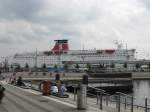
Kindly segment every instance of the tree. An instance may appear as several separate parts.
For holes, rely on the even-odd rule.
[[[136,67],[137,71],[138,69],[139,71],[140,65],[138,62],[135,67]]]
[[[110,67],[113,68],[115,68],[115,64],[113,62]]]
[[[20,64],[18,64],[15,69],[15,70],[19,71],[21,69]]]
[[[125,62],[123,66],[127,71],[127,63]]]
[[[54,66],[54,70],[57,71],[58,71],[58,67],[56,63]]]
[[[27,70],[28,71],[29,70],[29,66],[28,63],[26,63],[24,69],[25,67],[25,72]]]
[[[79,68],[79,65],[77,64],[76,63],[75,67],[78,71]]]
[[[104,65],[100,64],[98,66],[99,70],[100,69],[104,68]]]
[[[89,71],[91,68],[91,66],[88,62],[87,67]]]
[[[29,69],[29,66],[27,62],[25,65],[25,69]]]
[[[66,62],[64,65],[64,69],[67,73],[68,69],[68,64]]]
[[[12,64],[10,68],[11,68],[11,70],[12,72],[14,68]]]
[[[4,66],[4,70],[7,71],[8,71],[8,63],[5,59]]]
[[[20,64],[18,64],[17,67],[17,69],[21,69]]]
[[[46,65],[45,62],[42,66],[43,69],[46,69]]]
[[[150,70],[150,63],[149,61],[148,66],[149,72]]]
[[[45,63],[43,63],[42,68],[43,71],[47,70],[45,69],[47,68]]]

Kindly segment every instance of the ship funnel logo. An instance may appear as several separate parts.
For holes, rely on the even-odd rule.
[[[62,44],[59,44],[59,50],[63,50]]]
[[[52,51],[54,54],[58,54],[67,53],[67,52],[69,49],[68,40],[55,40],[56,43],[55,44],[52,50]]]

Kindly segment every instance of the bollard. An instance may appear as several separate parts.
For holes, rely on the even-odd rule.
[[[83,84],[79,85],[79,86],[77,90],[77,109],[81,110],[85,110],[87,107],[87,102],[86,97],[87,93],[86,95],[87,89],[87,85]]]
[[[116,104],[116,108],[118,108],[118,99],[116,94],[115,98]]]
[[[98,106],[99,98],[99,92],[97,91],[96,90],[97,94],[97,104]]]
[[[108,103],[109,97],[110,96],[106,95],[106,106],[108,106]]]
[[[147,110],[147,98],[145,98],[145,112],[147,112],[148,108]]]
[[[82,80],[82,84],[79,84],[79,86],[77,90],[77,108],[80,110],[85,110],[87,107],[87,96],[86,98],[87,94],[87,90],[88,80],[88,75],[83,75]]]
[[[76,95],[77,91],[76,93],[76,87],[74,87],[74,101],[76,101]]]
[[[102,110],[103,109],[102,104],[102,97],[103,93],[101,91],[100,93],[100,109]]]
[[[134,100],[132,95],[131,100],[131,112],[133,112],[133,100]]]

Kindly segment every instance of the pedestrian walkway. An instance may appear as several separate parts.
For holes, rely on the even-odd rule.
[[[101,111],[100,109],[90,106],[88,106],[87,110],[78,110],[74,101],[70,99],[66,98],[67,99],[60,98],[53,96],[45,96],[41,95],[41,92],[36,91],[28,89],[24,89],[7,84],[6,86],[5,84],[6,91],[6,95],[1,105],[0,106],[0,112],[12,112],[12,109],[15,112],[107,112],[105,111]]]

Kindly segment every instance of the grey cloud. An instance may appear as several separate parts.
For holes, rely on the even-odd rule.
[[[89,20],[92,20],[97,18],[97,11],[95,6],[94,8],[94,6],[87,10],[84,10],[87,8],[80,9],[83,7],[79,6],[73,2],[71,2],[65,1],[68,3],[64,3],[64,1],[57,0],[55,1],[48,2],[48,0],[12,0],[14,1],[8,0],[0,0],[0,18],[3,19],[14,20],[18,19],[22,19],[27,21],[36,22],[43,24],[43,23],[54,24],[64,24],[80,22],[85,22]],[[64,5],[68,5],[68,10],[67,7],[67,6]],[[72,6],[69,7],[69,4],[70,5]]]
[[[8,45],[14,44],[23,43],[23,40],[18,38],[17,39],[13,37],[9,36],[8,37],[4,36],[6,37],[0,38],[0,43],[3,44],[8,44],[6,45],[10,44]]]
[[[6,26],[5,28],[1,27],[0,30],[1,30],[0,35],[0,43],[5,44],[23,44],[35,42],[41,41],[42,39],[41,37],[45,38],[42,36],[45,35],[45,31],[42,30],[46,30],[41,27],[43,26],[29,24],[22,22],[13,22],[15,23],[11,22],[5,21],[2,26],[4,25]]]
[[[97,47],[95,48],[111,47],[115,40],[126,40],[132,46],[132,42],[135,42],[136,39],[141,40],[141,38],[146,41],[150,41],[149,39],[145,39],[150,35],[148,31],[149,31],[150,27],[149,26],[150,12],[148,8],[145,9],[145,6],[140,4],[145,3],[147,8],[149,5],[149,0],[132,0],[134,1],[128,0],[121,0],[123,1],[117,0],[70,0],[72,1],[64,0],[0,0],[0,42],[7,45],[16,44],[21,47],[20,49],[25,47],[29,48],[28,45],[31,44],[30,49],[37,46],[42,49],[45,49],[55,39],[68,38],[71,44],[71,48],[75,48],[78,49],[81,44],[85,43],[88,48]]]
[[[32,18],[37,11],[41,10],[41,9],[43,5],[43,1],[45,0],[40,1],[42,0],[0,0],[0,13],[1,17],[0,18],[5,19],[11,20],[20,19],[32,19]]]
[[[6,38],[1,39],[1,42],[8,43],[22,43],[28,41],[38,41],[45,37],[46,36],[53,34],[58,34],[63,37],[71,35],[71,37],[76,36],[74,37],[80,36],[80,29],[77,29],[74,25],[86,23],[93,20],[97,19],[97,13],[96,6],[94,9],[94,6],[88,10],[84,9],[83,10],[79,9],[82,8],[81,6],[76,8],[72,7],[74,5],[72,1],[71,4],[72,5],[68,10],[63,2],[63,1],[56,0],[56,2],[52,2],[50,3],[49,4],[47,0],[24,0],[26,1],[14,0],[12,1],[8,0],[2,1],[4,0],[0,0],[0,19],[10,21],[18,21],[22,20],[27,22],[33,26],[30,30],[32,30],[32,32],[27,30],[25,32],[26,26],[20,28],[16,28],[16,30],[13,34],[14,38],[19,38],[15,40],[11,37],[13,39],[7,39],[8,32],[6,32]],[[42,28],[42,30],[39,28],[43,26],[46,26],[49,31],[45,32]],[[62,5],[58,5],[58,3],[60,4]],[[15,23],[18,24],[20,23]]]
[[[141,0],[145,5],[146,7],[150,9],[150,0]]]

